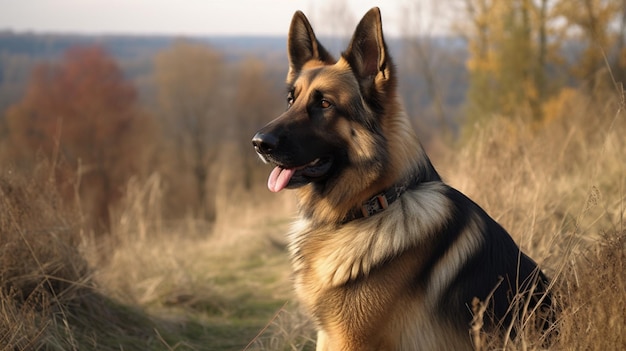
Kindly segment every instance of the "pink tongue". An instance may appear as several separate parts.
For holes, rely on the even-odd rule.
[[[295,172],[295,169],[284,169],[279,167],[275,167],[272,171],[268,179],[268,189],[273,192],[278,192],[284,189]]]

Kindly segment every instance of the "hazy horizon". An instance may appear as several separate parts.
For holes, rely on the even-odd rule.
[[[306,13],[319,35],[346,35],[369,8],[376,6],[381,8],[386,35],[399,36],[407,32],[401,25],[408,16],[420,18],[419,31],[445,32],[438,17],[436,28],[430,1],[389,0],[384,3],[368,0],[347,0],[343,1],[323,0],[272,0],[204,1],[198,0],[188,1],[183,4],[169,0],[136,0],[132,1],[118,0],[92,0],[88,1],[74,0],[0,0],[0,31],[10,31],[20,33],[105,35],[166,36],[285,36],[292,16],[297,9]]]

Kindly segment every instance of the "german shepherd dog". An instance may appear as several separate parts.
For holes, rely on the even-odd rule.
[[[373,8],[360,20],[348,48],[336,61],[318,41],[307,18],[299,11],[294,14],[288,36],[287,110],[260,130],[252,139],[253,146],[262,160],[275,166],[268,179],[268,190],[297,189],[299,217],[288,237],[296,294],[318,328],[317,350],[471,350],[470,325],[473,317],[472,302],[476,297],[487,304],[485,327],[497,330],[506,326],[520,311],[510,306],[516,295],[525,297],[527,311],[550,305],[548,280],[531,259],[523,254],[506,231],[466,196],[442,182],[418,140],[400,103],[396,87],[397,75],[384,39],[379,8]]]

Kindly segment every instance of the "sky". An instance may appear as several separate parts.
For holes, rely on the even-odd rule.
[[[381,0],[377,1],[363,0],[0,0],[0,30],[11,30],[15,32],[109,34],[197,36],[224,35],[286,35],[292,15],[297,10],[302,10],[310,20],[318,35],[338,34],[345,35],[372,6],[381,7],[384,28],[386,35],[398,36],[405,31],[399,23],[407,13],[407,8],[412,8],[411,15],[434,17],[429,15],[432,11],[426,8],[435,0]],[[424,23],[433,21],[419,21]]]

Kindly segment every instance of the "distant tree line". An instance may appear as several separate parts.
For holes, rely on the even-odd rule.
[[[170,40],[167,47],[150,56],[149,67],[141,66],[142,78],[131,80],[128,73],[135,63],[118,59],[101,45],[70,46],[58,59],[42,61],[22,53],[0,52],[0,171],[29,175],[44,160],[53,165],[49,176],[67,203],[80,208],[84,214],[85,225],[99,232],[107,232],[112,220],[112,211],[124,196],[127,183],[158,174],[163,178],[163,217],[172,219],[191,217],[211,222],[217,217],[221,203],[243,201],[237,194],[250,194],[264,187],[268,169],[261,166],[248,141],[256,129],[279,114],[284,108],[285,53],[267,52],[263,58],[241,55],[236,61],[204,41]],[[560,105],[577,94],[601,97],[608,87],[614,93],[611,78],[619,85],[626,75],[626,0],[454,0],[462,16],[455,22],[464,37],[466,47],[453,38],[438,38],[427,33],[390,41],[402,74],[400,90],[420,135],[474,125],[496,115],[520,117],[529,123],[539,124],[559,117]],[[407,26],[416,21],[407,16]]]
[[[59,62],[46,62],[35,65],[23,97],[9,107],[3,120],[6,136],[3,140],[1,161],[4,170],[29,174],[43,158],[53,163],[52,179],[68,203],[78,204],[86,216],[86,225],[100,232],[108,231],[111,219],[110,210],[119,202],[128,181],[134,177],[146,177],[155,172],[164,176],[168,201],[166,216],[173,218],[188,215],[207,220],[215,219],[215,201],[220,171],[234,166],[246,178],[259,173],[255,168],[254,154],[248,140],[253,130],[278,113],[282,104],[279,92],[273,92],[277,85],[266,77],[264,64],[252,58],[241,63],[241,67],[231,67],[224,62],[219,53],[204,45],[181,40],[157,55],[154,61],[155,105],[149,108],[140,104],[136,87],[126,78],[113,57],[100,46],[82,46],[70,48]],[[251,187],[253,182],[248,178],[241,186]],[[219,155],[225,150],[231,150],[226,158]]]

